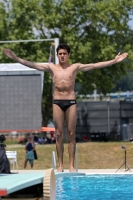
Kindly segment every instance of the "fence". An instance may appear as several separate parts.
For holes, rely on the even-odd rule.
[[[131,137],[133,132],[132,133],[133,127],[132,129],[133,119],[133,102],[127,102],[123,101],[115,102],[107,101],[101,102],[78,102],[77,105],[77,122],[76,133],[76,137],[82,140],[83,136],[86,134],[88,135],[90,139],[95,141],[104,140],[106,141],[107,139],[112,140],[118,140],[116,139],[124,140],[125,138],[129,138]],[[126,131],[125,128],[125,123],[127,126]]]

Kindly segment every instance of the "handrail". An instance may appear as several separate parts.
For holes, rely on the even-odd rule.
[[[76,144],[76,160],[75,158],[76,164],[76,172],[78,172],[78,146]]]
[[[56,169],[56,162],[55,153],[56,152],[52,151],[52,167],[55,171]],[[76,144],[76,160],[75,158],[76,166],[76,172],[78,172],[78,146]]]
[[[53,150],[52,155],[52,167],[55,171],[56,169],[56,163],[55,152]]]

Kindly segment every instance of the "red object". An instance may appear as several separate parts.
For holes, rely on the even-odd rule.
[[[7,192],[6,189],[0,189],[0,196],[7,196]]]
[[[49,127],[42,127],[42,129],[40,130],[0,130],[0,134],[2,132],[3,133],[16,131],[17,132],[42,132],[51,131],[55,131],[55,128]]]
[[[19,142],[23,142],[24,140],[24,138],[20,138]]]
[[[51,137],[52,138],[54,138],[54,131],[50,131]]]
[[[55,128],[49,127],[42,127],[42,131],[45,132],[46,131],[50,131],[50,133],[55,131]]]
[[[84,135],[83,139],[86,143],[89,139],[87,135]]]

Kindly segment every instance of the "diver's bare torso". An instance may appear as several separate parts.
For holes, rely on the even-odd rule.
[[[58,64],[59,65],[51,65],[50,68],[51,73],[53,82],[53,99],[64,100],[64,99],[67,100],[72,99],[70,100],[76,99],[74,89],[75,79],[77,72],[76,68],[77,68],[76,64],[71,64],[73,65],[68,64],[68,66],[64,68],[62,67]]]

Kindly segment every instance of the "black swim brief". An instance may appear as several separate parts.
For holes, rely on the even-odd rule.
[[[71,106],[75,104],[76,104],[76,100],[53,100],[53,104],[55,104],[59,106],[64,112]]]

